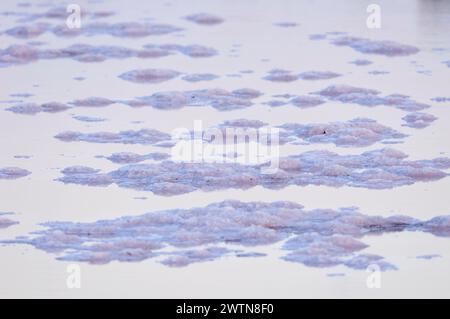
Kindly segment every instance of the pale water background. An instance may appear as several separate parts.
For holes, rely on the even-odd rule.
[[[450,103],[433,103],[430,98],[450,95],[450,69],[441,61],[450,60],[450,1],[378,1],[382,10],[382,29],[366,28],[366,8],[372,1],[353,0],[345,1],[151,1],[76,2],[90,11],[103,9],[115,12],[107,22],[142,22],[148,18],[186,28],[180,33],[132,39],[107,36],[60,38],[46,32],[37,39],[46,42],[44,48],[60,48],[76,43],[118,45],[135,49],[149,43],[199,44],[216,48],[220,55],[209,59],[194,59],[178,54],[158,59],[139,59],[109,60],[99,63],[83,63],[67,59],[45,60],[0,69],[0,101],[13,100],[12,93],[33,93],[32,102],[66,101],[93,96],[124,99],[170,90],[190,90],[215,87],[231,90],[246,87],[257,89],[265,94],[252,107],[223,113],[209,107],[163,111],[152,108],[132,108],[117,104],[102,108],[80,108],[55,114],[41,113],[34,116],[26,116],[3,111],[12,104],[0,103],[0,167],[17,166],[33,172],[27,177],[15,180],[0,180],[0,211],[17,213],[12,218],[21,223],[0,231],[0,239],[10,239],[37,229],[39,223],[51,220],[94,221],[164,209],[196,207],[227,199],[247,201],[267,201],[288,200],[303,204],[306,209],[358,206],[362,213],[385,216],[401,214],[423,219],[450,214],[450,178],[387,190],[370,190],[350,187],[292,186],[277,191],[256,187],[245,191],[237,190],[192,193],[171,197],[156,196],[150,193],[120,188],[114,185],[105,188],[68,185],[55,181],[62,168],[73,165],[84,165],[108,171],[119,166],[94,156],[126,151],[144,154],[160,149],[149,146],[110,144],[64,143],[52,137],[65,130],[88,132],[151,128],[169,132],[176,127],[192,128],[193,121],[201,119],[206,127],[236,118],[257,119],[276,125],[288,122],[309,123],[350,120],[356,117],[367,117],[410,135],[405,141],[392,147],[409,155],[412,160],[449,156],[450,146],[449,137]],[[282,244],[254,249],[261,252],[271,251],[270,257],[261,258],[225,258],[181,268],[169,268],[150,259],[137,263],[81,264],[82,289],[68,289],[66,283],[68,263],[55,260],[55,256],[27,246],[0,246],[0,297],[124,297],[193,298],[404,297],[450,297],[450,240],[423,233],[402,232],[379,236],[365,237],[361,240],[370,245],[364,252],[380,254],[400,269],[381,273],[381,289],[369,289],[366,285],[367,272],[353,270],[345,267],[313,268],[280,260]],[[339,83],[379,90],[384,95],[395,93],[409,95],[415,100],[433,105],[426,112],[439,118],[427,128],[420,130],[401,126],[405,111],[387,107],[368,108],[357,105],[329,102],[314,108],[302,109],[291,106],[272,108],[261,104],[274,94],[305,94]],[[349,48],[336,47],[325,41],[310,41],[309,34],[339,31],[376,40],[391,40],[420,47],[421,51],[416,55],[392,58],[359,53]],[[186,73],[215,73],[222,77],[212,82],[188,83],[179,78],[156,85],[143,85],[121,80],[117,75],[136,68],[167,68]],[[289,83],[275,83],[261,79],[270,69],[278,68],[301,72],[311,70],[328,70],[345,75],[330,81],[297,81]],[[386,146],[377,143],[366,148],[341,148],[325,144],[283,146],[282,154],[293,154],[315,149],[327,149],[342,154],[357,154]],[[207,12],[223,17],[225,22],[212,28],[196,25],[180,18],[196,12]],[[19,8],[16,1],[2,0],[0,11],[18,11],[41,12],[48,8],[33,1],[31,7]],[[106,122],[86,123],[74,120],[71,114],[107,117]],[[0,31],[17,25],[15,16],[0,16]],[[0,34],[1,49],[24,41]],[[373,65],[358,67],[347,63],[358,58],[372,60]],[[292,28],[276,27],[274,22],[297,22],[300,26]],[[443,257],[429,260],[416,259],[417,255],[438,254]],[[431,75],[421,74],[411,60],[431,71]],[[252,69],[254,74],[243,74],[241,78],[225,76]],[[390,71],[385,75],[369,75],[370,70]],[[31,155],[32,159],[16,159],[14,155]],[[341,277],[328,277],[328,273],[346,273]],[[84,81],[72,80],[77,76],[87,77]],[[133,199],[145,195],[146,200]]]

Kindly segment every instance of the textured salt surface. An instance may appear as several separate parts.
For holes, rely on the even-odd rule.
[[[437,98],[432,98],[431,100],[439,103],[450,102],[450,97],[435,97]]]
[[[88,133],[84,133],[69,131],[63,132],[56,135],[55,138],[67,142],[81,141],[95,143],[109,143],[132,144],[155,145],[160,142],[166,142],[171,140],[171,135],[152,129],[142,129],[138,131],[129,130],[116,133],[106,132]]]
[[[149,53],[153,52],[157,53],[158,52],[169,52],[167,53],[177,52],[193,58],[206,58],[214,56],[219,53],[213,48],[200,45],[188,45],[182,46],[184,45],[171,44],[159,45],[149,44],[144,46],[144,47]],[[143,54],[145,58],[145,50],[141,55]]]
[[[151,106],[158,109],[177,109],[189,106],[195,107],[202,106],[210,106],[220,111],[232,110],[249,107],[253,105],[252,100],[262,95],[262,93],[253,89],[244,88],[231,91],[232,92],[222,89],[209,89],[190,91],[174,91],[153,93],[153,95],[141,97],[136,100],[130,101],[123,101],[123,103],[133,106]]]
[[[85,116],[79,115],[75,115],[77,116],[73,116],[73,118],[79,121],[84,122],[101,122],[106,121],[106,119],[98,117]]]
[[[31,172],[27,170],[15,167],[2,167],[4,168],[0,168],[0,179],[16,179],[27,176],[32,173]]]
[[[22,236],[13,240],[1,241],[10,244],[28,244],[50,253],[57,254],[59,260],[87,262],[95,264],[103,264],[113,261],[134,262],[156,257],[163,265],[179,267],[198,262],[210,261],[226,256],[252,257],[265,255],[253,252],[230,250],[222,245],[231,244],[245,248],[269,245],[284,242],[281,249],[288,253],[281,258],[287,261],[300,263],[310,267],[327,267],[342,265],[355,269],[365,269],[372,264],[376,264],[382,270],[395,270],[395,266],[384,260],[382,256],[364,253],[363,250],[369,246],[360,240],[367,236],[406,231],[420,231],[444,237],[450,236],[450,216],[440,216],[427,221],[422,221],[406,216],[397,216],[385,217],[364,215],[355,208],[304,210],[302,205],[291,202],[275,202],[271,203],[255,202],[247,203],[229,200],[200,208],[168,210],[149,213],[139,216],[129,216],[89,223],[59,222],[48,222],[43,224],[46,228],[26,237]]]
[[[137,83],[153,83],[151,84],[167,81],[176,77],[180,75],[180,73],[176,71],[165,69],[143,69],[141,70],[135,70],[129,71],[120,75],[119,77],[124,80]]]
[[[346,46],[351,48],[359,52],[367,54],[373,54],[382,55],[390,57],[401,56],[406,56],[415,54],[419,52],[419,49],[413,46],[401,44],[393,41],[376,41],[364,38],[353,37],[349,36],[345,36],[341,37],[338,37],[331,40],[331,43],[337,46]]]
[[[169,154],[163,153],[151,153],[143,155],[138,154],[129,152],[121,152],[119,153],[114,153],[107,157],[106,158],[112,162],[122,164],[136,163],[144,161],[149,159],[157,161],[165,160],[169,158],[170,156]]]
[[[14,221],[4,216],[8,215],[12,215],[12,213],[1,213],[0,211],[0,229],[2,229],[7,228],[11,226],[20,223],[16,221]]]
[[[418,112],[408,114],[402,118],[405,122],[407,124],[403,124],[403,126],[406,126],[414,128],[424,128],[428,126],[438,118],[430,114]]]
[[[293,137],[299,138],[312,143],[332,143],[338,146],[349,147],[359,147],[368,146],[383,140],[400,139],[407,136],[392,129],[382,125],[371,119],[358,118],[345,122],[334,122],[327,124],[311,124],[305,125],[292,123],[281,125],[280,139],[284,138],[289,140]]]
[[[304,142],[313,143],[331,143],[343,147],[359,147],[368,146],[380,141],[387,142],[395,142],[407,136],[388,127],[382,125],[373,120],[364,118],[358,118],[345,122],[340,122],[305,124],[288,123],[277,127],[279,131],[279,144]],[[258,142],[268,143],[266,136],[274,129],[267,124],[259,120],[237,119],[223,122],[216,127],[197,132],[191,132],[185,139],[194,139],[198,136],[208,142],[212,141],[216,144],[235,143],[235,138],[244,142],[246,136],[254,135]],[[159,131],[142,129],[138,131],[129,130],[117,133],[106,132],[86,133],[68,131],[57,134],[56,138],[66,142],[81,141],[95,143],[113,143],[155,145],[171,145],[175,142],[171,135]],[[423,120],[418,119],[414,123],[418,126]],[[263,127],[267,130],[260,131],[255,130]],[[220,138],[216,135],[221,132]],[[210,140],[213,135],[216,139]],[[90,117],[88,121],[94,121]],[[238,128],[241,130],[229,130]]]
[[[197,74],[193,74],[187,75],[182,77],[183,80],[190,82],[210,81],[217,79],[219,76],[213,74],[207,73],[201,73]]]
[[[93,22],[84,24],[82,28],[69,28],[64,24],[54,26],[47,23],[38,23],[34,25],[29,25],[17,26],[7,30],[4,33],[17,38],[31,38],[39,36],[46,32],[50,32],[59,37],[73,37],[81,35],[89,36],[108,35],[115,37],[137,38],[155,35],[164,35],[184,30],[178,27],[167,24],[145,23],[133,22],[115,23]],[[67,14],[65,11],[65,19],[67,19]]]
[[[436,258],[440,258],[443,257],[437,254],[430,254],[428,255],[422,255],[415,257],[418,259],[423,259],[428,260]]]
[[[353,61],[352,61],[349,63],[359,66],[364,66],[372,64],[373,62],[369,60],[362,59],[358,59]]]
[[[68,47],[61,49],[39,49],[28,45],[20,44],[14,44],[0,51],[0,67],[5,67],[20,64],[24,64],[44,59],[58,59],[69,58],[81,62],[101,62],[110,59],[143,58],[159,58],[171,55],[176,52],[194,58],[205,58],[214,56],[218,54],[216,50],[212,48],[199,45],[188,45],[184,46],[172,44],[158,45],[150,44],[144,45],[143,49],[137,50],[119,46],[106,46],[108,45],[97,46],[85,44],[74,44]]]
[[[204,25],[208,26],[220,24],[224,22],[224,19],[218,16],[212,14],[204,13],[199,13],[195,14],[189,15],[184,18],[187,20],[196,23],[200,25]]]
[[[312,93],[333,101],[339,101],[343,103],[353,103],[369,107],[383,105],[394,107],[410,112],[422,110],[430,107],[430,105],[417,102],[404,95],[398,94],[393,94],[385,96],[380,96],[380,92],[376,90],[356,87],[345,85],[332,85],[320,91]]]
[[[9,12],[9,14],[14,14],[21,17],[17,22],[27,22],[34,21],[40,19],[63,20],[63,21],[67,19],[67,8],[64,6],[56,6],[51,8],[44,12],[38,13],[25,12],[21,12],[13,13]],[[103,10],[99,11],[89,11],[83,6],[81,9],[81,17],[84,19],[97,19],[102,18],[109,17],[115,14],[114,12],[110,11]],[[30,7],[32,4],[23,2],[24,3],[18,3],[18,7]],[[29,27],[27,26],[18,26],[21,27]]]
[[[290,28],[299,26],[299,24],[295,22],[289,22],[285,21],[287,22],[280,22],[274,23],[274,25],[279,27],[286,28]]]
[[[7,110],[19,114],[34,115],[41,112],[53,113],[65,111],[71,107],[62,103],[56,102],[51,102],[38,105],[40,104],[32,103],[25,103],[17,104],[13,106],[6,109]]]
[[[375,75],[385,75],[390,73],[389,71],[375,70],[371,71],[369,71],[368,74]]]
[[[279,159],[279,168],[274,174],[264,174],[261,170],[270,164],[254,165],[243,165],[235,163],[184,163],[168,161],[152,164],[133,164],[124,166],[108,173],[102,173],[98,170],[87,167],[69,167],[62,171],[63,176],[57,179],[63,183],[95,186],[100,184],[104,186],[114,184],[122,187],[145,191],[150,191],[158,195],[167,196],[183,194],[199,190],[208,191],[230,189],[247,189],[257,186],[272,189],[281,189],[290,185],[306,186],[311,185],[322,185],[334,187],[348,186],[372,189],[385,189],[442,179],[449,175],[442,170],[450,168],[450,159],[441,157],[430,160],[422,160],[410,161],[406,160],[407,155],[394,149],[387,148],[378,150],[370,151],[357,155],[340,155],[327,151],[311,151]]]
[[[299,79],[308,80],[325,80],[335,78],[341,76],[340,74],[334,72],[326,71],[311,71],[305,72],[298,74],[294,74],[290,71],[279,69],[274,69],[269,72],[263,79],[268,80],[274,82],[290,82],[295,81]]]
[[[191,91],[175,91],[157,92],[149,96],[138,97],[131,100],[111,100],[106,98],[94,97],[73,101],[67,104],[55,102],[41,104],[31,103],[19,103],[8,108],[6,110],[20,114],[36,114],[40,112],[54,113],[64,111],[74,106],[93,107],[105,106],[115,103],[125,104],[134,107],[150,106],[155,108],[168,110],[189,107],[210,106],[220,111],[233,110],[253,106],[252,100],[260,97],[262,93],[254,89],[245,88],[229,91],[217,88]],[[302,108],[314,107],[323,104],[328,100],[346,103],[353,103],[370,107],[383,105],[398,108],[408,112],[413,112],[429,108],[428,104],[418,102],[405,95],[399,94],[393,94],[385,96],[381,96],[379,91],[375,90],[344,85],[332,85],[320,91],[311,93],[313,95],[305,95],[297,96],[289,94],[275,96],[281,99],[267,101],[263,103],[273,107],[277,107],[289,104]],[[145,69],[129,71],[120,75],[122,79],[133,82],[154,84],[170,80],[179,76],[179,72],[166,69]],[[200,74],[184,76],[189,80],[210,80],[212,75]]]

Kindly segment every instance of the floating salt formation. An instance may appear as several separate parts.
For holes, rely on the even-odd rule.
[[[64,111],[71,107],[69,107],[61,103],[55,102],[50,102],[52,103],[47,103],[39,105],[35,103],[25,103],[17,104],[11,107],[5,109],[8,111],[10,111],[14,113],[32,115],[42,112],[54,113]]]
[[[402,125],[414,128],[424,128],[428,126],[438,118],[430,114],[418,112],[408,114],[402,118],[402,119],[407,123]]]
[[[64,222],[47,222],[41,225],[46,229],[35,231],[29,236],[22,236],[12,240],[0,241],[5,244],[27,244],[44,251],[57,255],[57,260],[105,264],[113,261],[134,262],[154,258],[166,266],[181,267],[197,262],[212,261],[224,257],[264,257],[265,254],[249,251],[250,248],[275,244],[285,241],[281,249],[287,253],[280,258],[290,262],[300,263],[309,267],[328,267],[343,265],[353,269],[364,270],[370,265],[375,264],[382,270],[396,270],[396,266],[384,260],[382,256],[363,252],[369,246],[362,241],[365,237],[395,232],[422,232],[444,237],[450,237],[450,216],[440,216],[427,221],[422,221],[406,216],[379,217],[362,214],[355,208],[305,210],[302,205],[291,202],[244,202],[229,200],[202,207],[157,211],[138,216],[126,216],[115,219],[104,220],[88,223]],[[229,249],[228,244],[241,247],[245,250]]]
[[[11,226],[20,223],[16,221],[14,221],[4,216],[8,215],[12,215],[12,213],[0,213],[0,229],[2,229],[7,228]]]
[[[70,131],[66,131],[58,134],[54,137],[65,142],[72,142],[81,141],[95,143],[109,143],[132,144],[155,145],[159,142],[166,142],[171,140],[171,135],[152,129],[142,129],[138,131],[129,130],[116,133],[107,132],[85,133]]]
[[[415,54],[419,52],[419,49],[413,46],[401,44],[393,41],[377,41],[364,38],[355,37],[349,36],[342,36],[331,40],[331,43],[337,46],[346,46],[351,48],[359,52],[367,54],[373,54],[382,55],[390,57],[401,56],[406,56]]]
[[[408,96],[399,94],[393,94],[385,96],[380,96],[380,92],[376,90],[356,87],[345,85],[332,85],[320,91],[312,93],[334,101],[339,101],[343,103],[353,103],[369,107],[383,105],[389,106],[401,109],[405,111],[412,112],[422,110],[430,107],[430,105],[417,102],[411,99]]]
[[[129,71],[118,76],[122,79],[131,82],[142,83],[150,83],[152,84],[167,81],[176,77],[180,75],[179,72],[167,69],[143,69],[139,70],[135,70]]]
[[[169,159],[170,155],[166,153],[151,153],[143,155],[138,154],[129,152],[122,152],[118,153],[114,153],[107,157],[106,158],[112,162],[120,164],[124,164],[137,163],[150,159],[152,160],[159,161]]]
[[[299,74],[299,78],[305,80],[323,80],[335,78],[340,76],[342,75],[334,72],[326,71],[307,71],[309,72],[304,72]]]
[[[0,168],[0,179],[16,179],[27,176],[32,173],[31,172],[25,169],[14,167],[2,167],[4,168]]]
[[[404,138],[406,135],[388,127],[381,125],[374,120],[363,118],[358,118],[345,122],[334,122],[326,124],[302,124],[290,123],[279,126],[282,130],[279,134],[286,139],[298,138],[311,143],[332,143],[338,146],[349,147],[358,147],[369,146],[376,142],[387,140]]]
[[[286,28],[291,28],[299,26],[299,24],[295,22],[291,22],[285,21],[287,22],[280,22],[274,23],[274,25],[279,27]]]
[[[124,59],[133,57],[146,59],[147,58],[159,58],[171,55],[177,52],[192,58],[206,58],[214,56],[218,54],[216,50],[212,48],[199,45],[188,45],[184,46],[172,44],[158,45],[150,44],[144,45],[143,49],[137,50],[119,46],[103,45],[76,44],[60,49],[41,49],[22,44],[16,44],[0,51],[0,66],[6,67],[12,65],[29,63],[34,61],[43,60],[65,59],[68,58],[81,62],[89,63],[100,62],[110,59]]]
[[[305,72],[298,74],[294,74],[290,71],[285,70],[281,69],[275,69],[270,71],[266,76],[262,78],[273,82],[290,82],[295,81],[299,79],[308,80],[323,80],[335,78],[342,75],[337,73],[326,71],[311,71]]]
[[[373,62],[369,60],[363,59],[356,59],[358,60],[354,60],[350,62],[349,63],[359,66],[364,66],[368,65],[373,64]]]
[[[223,163],[179,162],[165,161],[153,164],[133,164],[124,166],[107,174],[91,168],[86,168],[81,174],[76,171],[67,175],[67,169],[71,171],[70,167],[62,171],[63,176],[57,179],[63,183],[96,186],[99,180],[109,181],[103,185],[115,184],[122,187],[145,191],[150,191],[158,195],[169,196],[184,194],[198,190],[209,191],[231,189],[247,189],[257,186],[272,189],[280,189],[292,185],[304,186],[311,185],[321,185],[333,187],[340,187],[344,186],[374,189],[387,189],[422,182],[428,182],[438,180],[449,175],[444,170],[450,168],[450,159],[442,157],[429,160],[408,161],[405,153],[388,148],[365,152],[358,155],[340,155],[327,151],[312,151],[280,158],[277,163],[279,168],[272,174],[263,174],[261,170],[274,163],[255,165],[247,165],[227,162]]]
[[[85,116],[79,115],[75,115],[77,116],[73,116],[73,118],[79,121],[84,122],[89,122],[87,123],[94,122],[101,122],[106,121],[106,119],[98,117]]]
[[[183,76],[182,79],[185,81],[192,82],[211,81],[216,79],[220,77],[219,76],[209,73],[198,73],[196,74],[192,74]]]
[[[218,16],[212,14],[204,13],[196,13],[198,14],[194,14],[186,16],[185,19],[189,21],[193,22],[197,24],[209,26],[220,24],[224,22],[224,19]]]

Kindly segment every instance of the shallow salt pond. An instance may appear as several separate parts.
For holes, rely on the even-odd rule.
[[[80,1],[82,12],[81,29],[66,28],[66,8],[55,2],[5,0],[0,6],[0,99],[1,151],[0,174],[0,297],[158,297],[163,298],[248,297],[450,297],[449,150],[450,80],[450,3],[405,0],[379,2],[382,12],[382,29],[366,28],[366,2],[353,0],[338,4],[334,0],[308,1],[154,1],[144,4],[139,1]],[[250,129],[279,128],[279,171],[268,176],[260,171],[265,164],[223,163],[179,163],[170,157],[175,142],[170,133],[179,128],[193,133],[199,119],[205,131],[223,132],[230,128]],[[82,289],[67,289],[67,266],[74,264],[81,268]],[[369,289],[365,283],[374,265],[380,270],[381,288]]]

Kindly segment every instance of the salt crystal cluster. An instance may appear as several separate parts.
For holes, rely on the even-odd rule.
[[[16,179],[27,176],[31,174],[31,172],[25,169],[20,168],[16,167],[2,167],[4,168],[0,168],[0,179],[10,179],[8,180]]]
[[[129,216],[87,223],[65,222],[47,222],[42,225],[45,229],[37,231],[28,236],[1,242],[9,244],[29,244],[36,248],[57,255],[58,260],[105,264],[113,261],[134,262],[154,258],[163,264],[172,267],[182,267],[192,263],[210,261],[226,257],[262,257],[266,255],[249,250],[260,247],[284,242],[281,248],[285,253],[281,258],[287,261],[302,264],[309,267],[328,267],[343,265],[356,270],[365,270],[369,265],[376,264],[382,270],[396,270],[396,266],[384,260],[382,256],[363,252],[369,246],[362,241],[365,237],[387,233],[410,231],[430,233],[439,236],[450,236],[450,216],[440,216],[427,221],[422,221],[406,216],[379,217],[362,214],[355,208],[305,210],[302,205],[291,202],[244,202],[228,200],[206,206],[187,209],[177,209],[153,212],[138,216]]]
[[[16,221],[14,221],[4,216],[9,215],[13,215],[10,213],[0,213],[0,229],[2,229],[7,228],[13,225],[18,224],[18,222]]]
[[[311,185],[321,185],[335,187],[347,186],[374,189],[387,189],[422,182],[427,182],[441,179],[449,175],[444,170],[450,168],[450,159],[442,157],[429,160],[420,160],[410,161],[406,160],[407,155],[394,149],[386,148],[367,152],[357,155],[340,155],[327,151],[310,151],[295,155],[280,158],[278,164],[279,168],[274,174],[263,174],[261,169],[270,164],[250,165],[231,163],[192,163],[165,161],[153,164],[133,164],[124,166],[107,174],[91,168],[83,168],[80,172],[69,167],[62,171],[63,176],[57,179],[63,183],[96,186],[101,179],[103,186],[113,184],[122,187],[145,191],[150,191],[158,195],[169,196],[184,194],[198,190],[209,191],[231,189],[247,189],[257,186],[272,189],[281,189],[290,185],[306,186]]]

